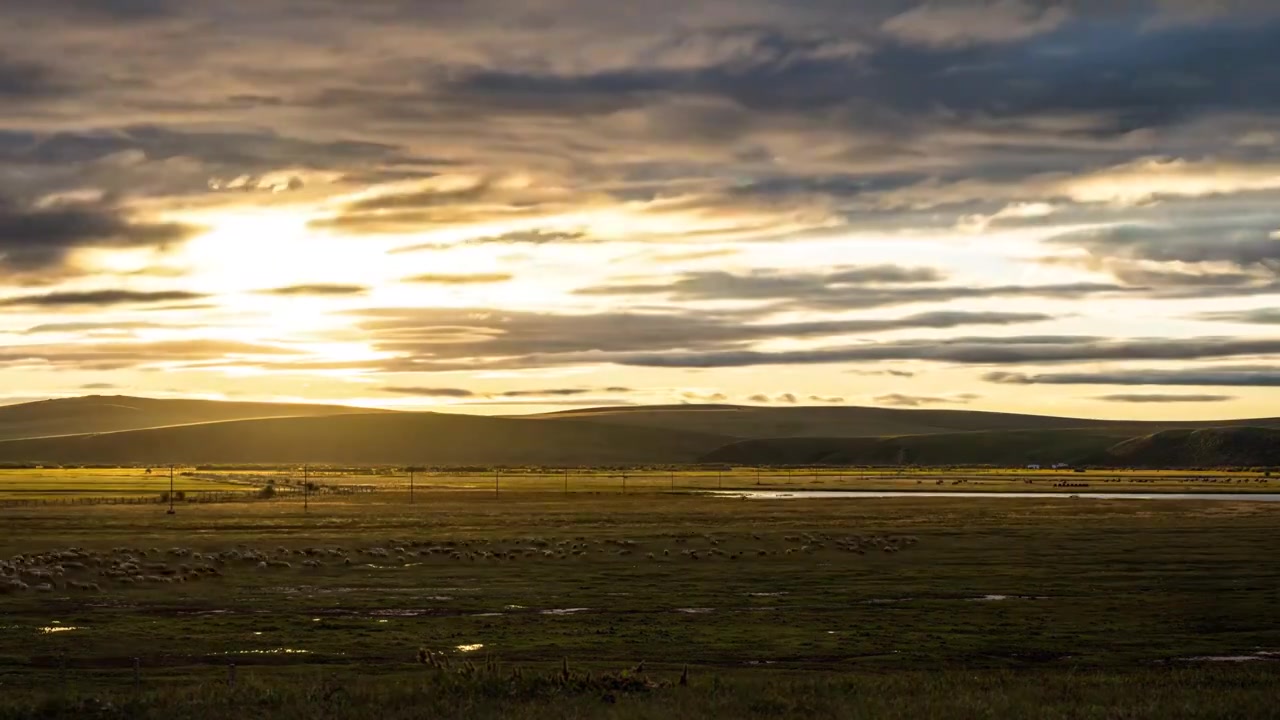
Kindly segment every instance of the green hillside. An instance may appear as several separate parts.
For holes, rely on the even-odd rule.
[[[649,428],[624,428],[580,422],[550,423],[519,419],[428,413],[374,414],[244,420],[87,435],[0,442],[0,461],[58,463],[324,463],[347,464],[496,464],[519,465],[556,464],[631,464],[688,462],[731,440],[722,436]]]
[[[86,396],[19,404],[0,407],[0,440],[118,431],[207,422],[270,417],[334,415],[348,413],[366,414],[384,411],[329,405],[236,402],[175,399],[157,399],[121,396]]]

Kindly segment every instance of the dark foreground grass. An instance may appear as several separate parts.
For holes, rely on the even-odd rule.
[[[380,496],[320,501],[306,513],[294,503],[185,507],[174,517],[152,507],[33,508],[0,510],[0,558],[76,547],[93,557],[62,578],[100,582],[100,592],[63,587],[0,596],[0,717],[107,717],[802,717],[1274,717],[1273,697],[1280,675],[1280,565],[1274,554],[1280,507],[1275,503],[1115,500],[914,498],[762,501],[693,496],[514,493],[500,497],[459,492],[434,494],[414,505]],[[174,569],[209,564],[208,555],[232,551],[260,553],[270,561],[225,560],[216,574],[180,583],[127,583],[97,575],[96,560],[146,554],[140,564]],[[595,681],[644,661],[653,689],[538,684],[567,658],[574,673],[592,673]],[[452,669],[488,659],[506,669],[470,676],[421,666],[418,650],[450,659]],[[237,666],[237,688],[225,688],[231,663]],[[1249,657],[1244,663],[1206,660],[1215,657]],[[676,682],[688,664],[690,685]]]
[[[1235,718],[1257,720],[1280,717],[1276,694],[1277,674],[1268,667],[1224,667],[1161,668],[1122,672],[1089,670],[965,671],[823,674],[770,673],[693,675],[685,687],[671,673],[646,681],[647,673],[588,678],[576,672],[565,682],[557,669],[540,674],[515,675],[503,669],[463,676],[435,671],[374,677],[311,673],[294,677],[247,677],[232,688],[220,683],[196,682],[157,690],[84,693],[69,691],[0,696],[0,720],[73,718],[83,720],[279,718],[283,719],[368,718],[387,720],[426,718],[606,718],[672,720],[676,718],[899,718],[915,720],[954,718],[1047,718],[1098,719]]]

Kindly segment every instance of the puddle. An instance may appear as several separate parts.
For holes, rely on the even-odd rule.
[[[76,631],[83,630],[83,627],[54,625],[52,626],[47,626],[39,627],[38,630],[41,634],[51,634]]]
[[[979,597],[967,598],[968,601],[975,602],[994,602],[1010,600],[1045,600],[1050,598],[1046,596],[1013,596],[994,594],[989,594]]]
[[[386,609],[384,610],[376,610],[369,613],[371,617],[380,618],[411,618],[429,614],[434,611],[426,609]],[[386,620],[379,620],[379,622],[386,622]]]
[[[463,653],[475,652],[484,648],[484,644],[477,643],[475,644],[465,644],[456,646],[456,650]]]
[[[591,608],[558,608],[554,609],[547,609],[540,611],[540,614],[547,615],[569,615],[589,611]]]
[[[688,614],[707,614],[712,612],[714,608],[677,608],[676,612]]]
[[[1175,660],[1182,662],[1232,662],[1271,661],[1280,660],[1280,652],[1266,651],[1259,651],[1254,653],[1246,655],[1202,656],[1179,658]]]
[[[751,597],[779,597],[784,596],[788,594],[787,592],[750,592],[746,594]]]
[[[480,613],[471,615],[471,617],[483,618],[492,617],[501,617],[505,616],[505,613],[499,612],[488,612],[484,613]]]
[[[1068,499],[1066,493],[1046,492],[975,492],[898,491],[881,491],[835,490],[792,492],[770,491],[708,491],[710,495],[728,498],[775,499],[892,498],[968,498],[989,499],[993,498],[1016,499]],[[1070,498],[1103,499],[1167,500],[1232,501],[1241,502],[1280,502],[1280,493],[1121,493],[1085,492],[1070,495]]]
[[[862,604],[892,604],[910,602],[915,600],[915,598],[906,597],[908,598],[878,598],[862,601]]]
[[[290,648],[276,648],[272,649],[248,650],[241,650],[231,651],[215,654],[224,655],[295,655],[310,654],[312,651]]]

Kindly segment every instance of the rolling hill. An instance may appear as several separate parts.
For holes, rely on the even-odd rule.
[[[61,464],[286,463],[478,465],[583,465],[687,463],[897,465],[1011,465],[1064,463],[1144,467],[1190,467],[1276,464],[1280,420],[1244,420],[1215,423],[1141,423],[951,410],[915,410],[849,407],[803,407],[771,408],[706,405],[599,408],[529,416],[497,417],[419,412],[396,413],[337,406],[218,402],[95,396],[0,407],[0,462]]]
[[[119,431],[218,421],[273,417],[321,416],[354,413],[366,414],[384,411],[328,405],[235,402],[94,395],[19,404],[0,407],[0,440],[4,440]]]
[[[557,465],[670,463],[689,462],[730,440],[722,436],[654,428],[627,428],[582,422],[548,423],[519,419],[430,413],[378,413],[227,421],[100,434],[0,441],[0,462],[186,464],[211,463],[286,463],[480,465]]]
[[[1170,430],[1129,439],[1111,447],[1102,455],[1092,460],[1097,464],[1127,467],[1202,467],[1225,466],[1280,466],[1280,429],[1257,427],[1229,427],[1186,430]]]
[[[832,438],[877,437],[985,431],[1009,431],[1101,428],[1126,430],[1130,436],[1150,433],[1169,428],[1245,425],[1280,426],[1280,419],[1207,422],[1148,422],[1087,419],[961,410],[901,409],[866,407],[766,407],[719,405],[675,405],[588,409],[529,416],[544,422],[584,421],[636,427],[658,427],[744,438]]]
[[[724,446],[700,458],[700,462],[751,465],[977,465],[1020,466],[1030,464],[1047,466],[1058,463],[1112,467],[1153,468],[1198,468],[1236,466],[1280,466],[1280,428],[1228,427],[1167,430],[1135,437],[1127,427],[1077,429],[992,431],[860,438],[782,438],[746,440]]]

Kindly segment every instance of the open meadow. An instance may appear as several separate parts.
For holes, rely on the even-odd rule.
[[[339,497],[317,493],[304,508],[295,498],[181,506],[172,517],[153,504],[0,508],[0,549],[8,590],[0,598],[0,716],[239,717],[268,705],[286,717],[450,717],[681,716],[954,717],[1037,715],[1069,717],[1274,717],[1273,691],[1280,640],[1280,565],[1272,557],[1280,503],[1239,501],[964,498],[895,498],[758,500],[653,491],[626,497],[619,491],[430,490],[431,482],[412,499],[400,490]]]
[[[560,469],[529,468],[449,469],[411,471],[402,467],[341,468],[328,466],[267,466],[234,469],[179,466],[174,471],[174,492],[193,500],[253,497],[269,485],[276,494],[301,497],[305,483],[314,494],[377,492],[430,493],[434,491],[465,490],[492,492],[626,493],[631,494],[742,490],[809,491],[928,491],[1069,493],[1083,490],[1108,493],[1272,493],[1280,491],[1280,478],[1260,470],[1214,470],[1196,471],[1103,469],[1075,472],[1069,469],[981,468],[865,468],[751,467],[639,469],[566,468]],[[47,504],[90,502],[115,499],[158,500],[170,490],[168,466],[149,468],[0,468],[0,503]]]

